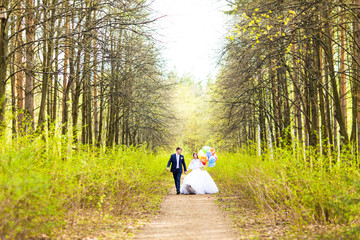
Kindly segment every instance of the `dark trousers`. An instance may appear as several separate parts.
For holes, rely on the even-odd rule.
[[[180,184],[181,174],[180,169],[176,169],[173,173],[174,180],[175,182],[176,190],[179,191],[180,191]]]

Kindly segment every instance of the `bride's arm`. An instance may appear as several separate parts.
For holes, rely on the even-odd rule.
[[[187,169],[188,171],[193,169],[193,161],[191,161]]]

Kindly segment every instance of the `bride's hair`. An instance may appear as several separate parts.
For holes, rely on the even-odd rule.
[[[198,154],[197,153],[193,153],[193,158],[195,159],[199,159]],[[196,158],[195,156],[196,154]]]

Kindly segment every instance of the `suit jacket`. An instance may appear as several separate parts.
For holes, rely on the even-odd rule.
[[[170,160],[168,162],[167,167],[169,168],[171,164],[171,172],[175,172],[177,163],[176,156],[176,154],[172,154],[174,155],[171,155]],[[180,155],[179,158],[179,169],[181,174],[183,170],[182,167],[182,166],[184,167],[184,171],[187,171],[186,168],[185,160],[183,155]]]

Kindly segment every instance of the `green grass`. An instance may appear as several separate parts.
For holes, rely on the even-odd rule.
[[[157,210],[160,202],[173,184],[171,175],[164,170],[169,157],[169,152],[161,151],[154,153],[144,147],[134,148],[115,147],[111,149],[97,148],[62,143],[61,137],[46,137],[30,138],[24,137],[16,139],[0,137],[0,239],[26,239],[37,238],[45,235],[52,238],[84,238],[90,236],[109,239],[117,239],[131,236],[134,232],[133,228],[140,224]],[[273,222],[290,227],[292,236],[309,236],[321,239],[357,239],[360,233],[360,175],[358,169],[344,161],[332,162],[327,158],[310,157],[305,161],[301,154],[279,149],[270,156],[258,157],[248,150],[237,153],[220,153],[218,162],[215,168],[209,170],[220,189],[219,198],[226,199],[227,208],[234,214],[241,214],[240,207],[259,215],[267,216]],[[184,154],[188,164],[191,159],[190,154]],[[264,231],[263,229],[253,229],[254,233]],[[315,232],[311,230],[313,226],[319,226]]]
[[[102,228],[108,228],[112,222],[124,221],[124,225],[130,220],[142,219],[156,210],[163,197],[169,189],[169,178],[164,170],[169,156],[160,152],[156,154],[149,151],[144,147],[137,148],[133,147],[128,148],[118,147],[109,150],[75,146],[76,148],[69,144],[61,144],[61,139],[55,137],[43,139],[42,137],[34,138],[30,140],[25,137],[17,139],[6,139],[4,137],[0,139],[0,239],[18,239],[35,238],[44,235],[57,238],[60,233],[68,236],[82,228],[78,227],[84,225],[82,238],[87,235],[86,228],[91,225],[99,225],[93,229],[93,233]],[[109,226],[102,226],[98,223],[103,223],[104,219],[109,219]]]
[[[262,157],[248,154],[249,151],[234,153],[219,154],[220,161],[212,171],[221,193],[218,198],[231,199],[225,204],[227,208],[236,208],[231,211],[237,215],[236,209],[243,205],[243,201],[248,201],[248,205],[262,215],[266,215],[275,222],[275,225],[284,224],[292,227],[292,232],[299,236],[304,234],[318,239],[358,239],[360,235],[360,177],[359,170],[355,167],[340,161],[330,164],[329,158],[310,157],[305,161],[301,154],[279,149],[273,153],[273,157],[268,156]],[[317,231],[309,231],[313,226],[319,226]]]

